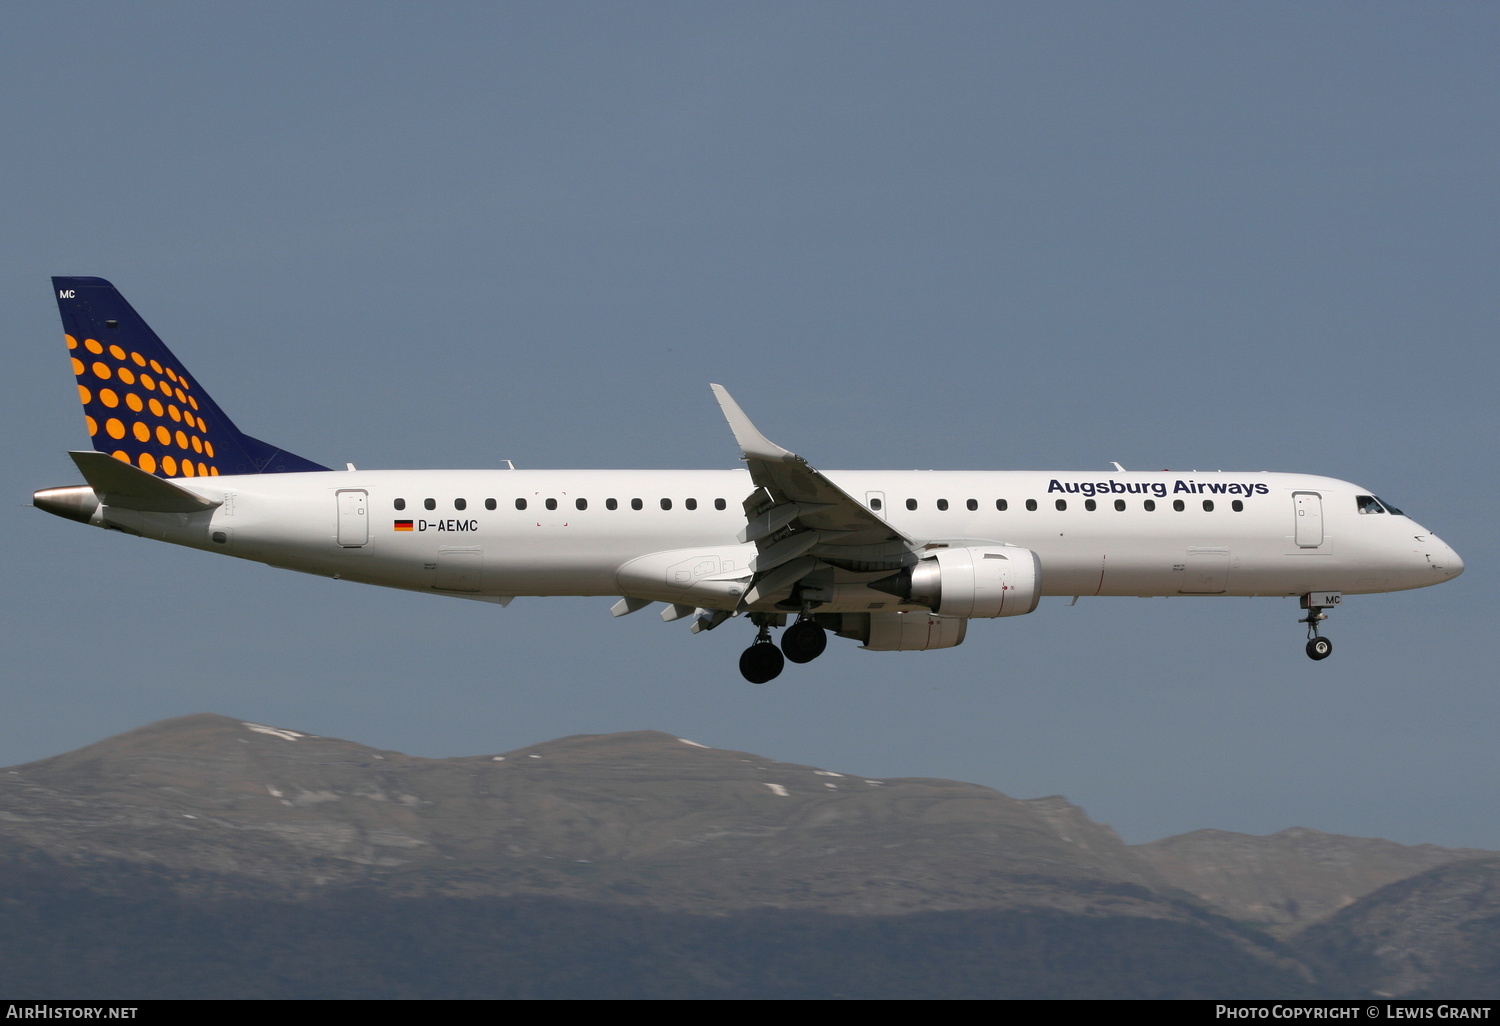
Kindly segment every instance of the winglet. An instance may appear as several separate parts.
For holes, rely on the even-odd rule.
[[[755,426],[723,386],[711,383],[712,389],[731,430],[745,458],[775,461],[793,461],[798,458],[791,452],[768,440]]]
[[[220,505],[170,481],[160,478],[106,454],[94,451],[74,451],[69,454],[100,501],[105,504],[139,511],[193,513],[212,509]]]

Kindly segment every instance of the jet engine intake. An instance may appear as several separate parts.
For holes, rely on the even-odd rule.
[[[868,586],[916,605],[922,605],[943,616],[965,618],[992,618],[1030,613],[1037,607],[1041,594],[1041,570],[1038,555],[1031,550],[1009,545],[942,548],[933,550],[933,554],[891,576],[872,582]]]

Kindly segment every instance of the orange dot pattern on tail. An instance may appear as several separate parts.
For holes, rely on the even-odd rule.
[[[118,345],[105,345],[93,338],[79,340],[68,334],[65,338],[91,438],[102,432],[121,448],[113,448],[110,454],[147,472],[170,477],[218,476],[211,426],[200,414],[192,383],[183,372]],[[89,359],[77,355],[81,350]]]

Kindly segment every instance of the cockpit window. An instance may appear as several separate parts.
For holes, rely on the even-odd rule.
[[[1356,499],[1359,514],[1373,514],[1388,513],[1395,516],[1404,516],[1403,512],[1386,502],[1370,495],[1358,495]]]

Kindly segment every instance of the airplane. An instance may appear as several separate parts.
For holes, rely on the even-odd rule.
[[[765,437],[722,385],[710,385],[746,466],[721,470],[384,470],[332,469],[241,432],[109,281],[91,277],[52,278],[92,450],[69,453],[86,483],[36,491],[32,504],[49,513],[98,527],[338,579],[508,605],[516,596],[612,596],[617,617],[663,602],[662,620],[688,620],[694,634],[743,616],[757,631],[739,666],[746,680],[761,684],[824,653],[829,632],[873,651],[916,651],[958,646],[970,621],[1031,614],[1043,596],[1296,596],[1305,611],[1307,656],[1320,661],[1333,651],[1319,625],[1344,596],[1419,588],[1451,580],[1465,569],[1454,549],[1368,489],[1327,477],[1261,472],[1092,472],[821,471]]]

